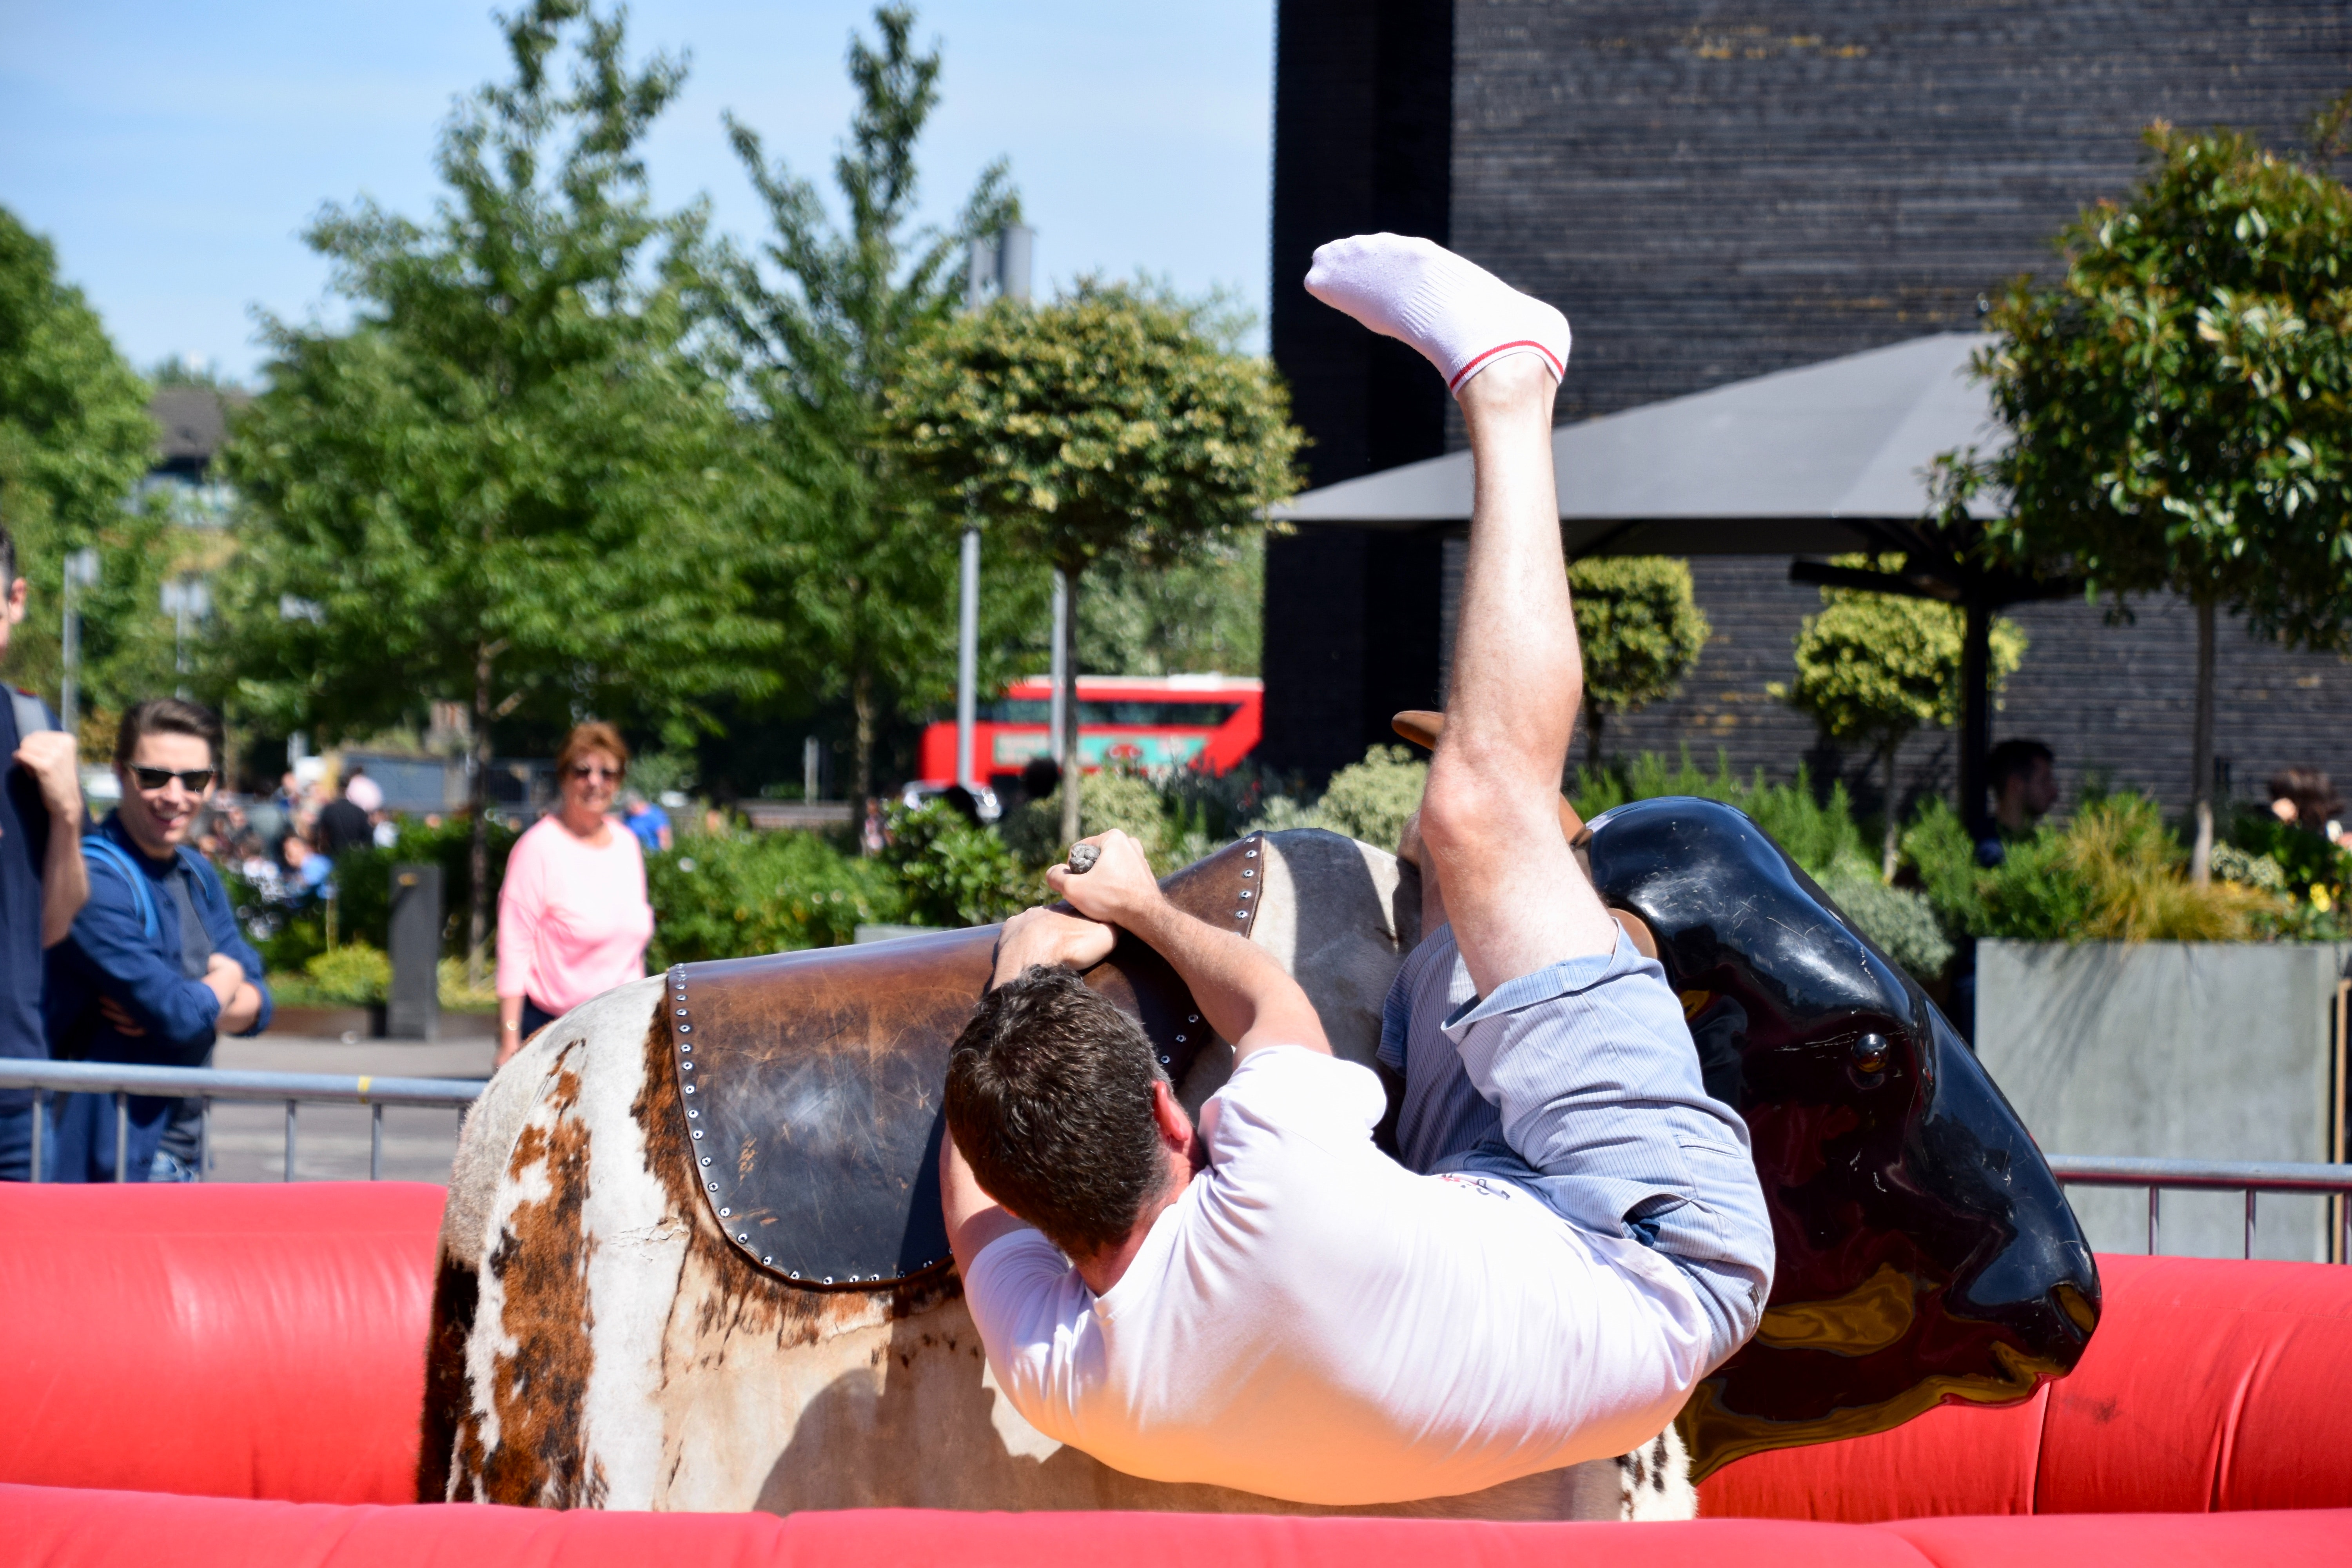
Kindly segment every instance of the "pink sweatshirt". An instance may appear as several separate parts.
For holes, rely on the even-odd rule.
[[[622,984],[643,977],[645,951],[653,929],[640,843],[624,826],[612,824],[604,847],[593,847],[575,837],[551,813],[521,835],[510,853],[500,896],[496,992],[502,996],[522,994],[558,1015]]]

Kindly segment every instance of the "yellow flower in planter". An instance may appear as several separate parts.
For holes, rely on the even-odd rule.
[[[2310,891],[2310,901],[2314,909],[2322,913],[2328,912],[2332,907],[2333,900],[2328,890],[2325,886],[2314,885]]]

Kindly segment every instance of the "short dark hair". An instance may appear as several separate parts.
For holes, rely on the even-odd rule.
[[[1990,790],[1997,796],[2010,779],[2029,777],[2037,763],[2054,766],[2054,753],[2050,746],[2037,740],[2013,738],[2000,742],[1990,750],[1987,759],[1987,780]]]
[[[5,524],[0,524],[0,596],[5,596],[12,588],[16,576],[16,548],[13,536]]]
[[[2283,799],[2292,802],[2297,810],[2297,825],[2314,831],[2322,831],[2326,821],[2343,812],[2343,803],[2334,788],[2329,774],[2319,769],[2300,766],[2287,768],[2268,780],[2268,795],[2273,803]]]
[[[179,733],[205,740],[214,763],[218,764],[224,733],[219,719],[204,705],[177,697],[152,699],[136,704],[124,713],[118,731],[113,760],[117,769],[128,767],[141,738],[152,733]]]
[[[1139,1023],[1064,967],[1036,965],[988,994],[951,1047],[945,1094],[947,1125],[983,1190],[1075,1257],[1097,1253],[1123,1240],[1167,1180],[1164,1147],[1153,1112],[1153,1084],[1167,1080]]]

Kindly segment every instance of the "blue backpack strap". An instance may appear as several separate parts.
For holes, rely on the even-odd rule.
[[[156,941],[160,932],[160,921],[146,879],[121,848],[99,834],[90,834],[81,840],[86,858],[92,855],[110,868],[127,882],[141,917],[142,932],[149,941]]]

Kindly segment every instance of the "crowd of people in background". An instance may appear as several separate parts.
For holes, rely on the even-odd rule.
[[[173,1068],[209,1067],[220,1038],[268,1030],[276,1010],[261,956],[242,929],[218,868],[230,866],[268,898],[295,903],[321,894],[340,858],[396,844],[398,828],[379,785],[355,766],[332,789],[288,771],[274,793],[250,802],[220,798],[224,735],[219,719],[199,702],[159,697],[131,705],[112,739],[117,805],[94,826],[87,821],[77,741],[36,695],[10,688],[0,722],[0,1060],[73,1059]],[[653,927],[643,856],[671,847],[671,826],[662,807],[634,793],[620,802],[629,750],[609,724],[575,727],[557,760],[562,803],[516,842],[499,908],[499,1062],[552,1017],[642,973]],[[120,1117],[110,1093],[58,1094],[38,1108],[27,1089],[0,1089],[0,1180],[29,1180],[37,1141],[44,1181],[194,1182],[203,1175],[202,1104],[194,1099],[132,1094]],[[0,659],[26,608],[12,537],[0,527]]]
[[[331,787],[323,772],[306,789],[296,771],[286,771],[276,792],[247,804],[235,799],[219,802],[206,816],[196,840],[198,848],[215,864],[234,868],[269,903],[299,909],[323,896],[338,858],[357,848],[394,847],[400,830],[396,815],[386,809],[382,788],[358,766],[344,773],[339,790]]]

